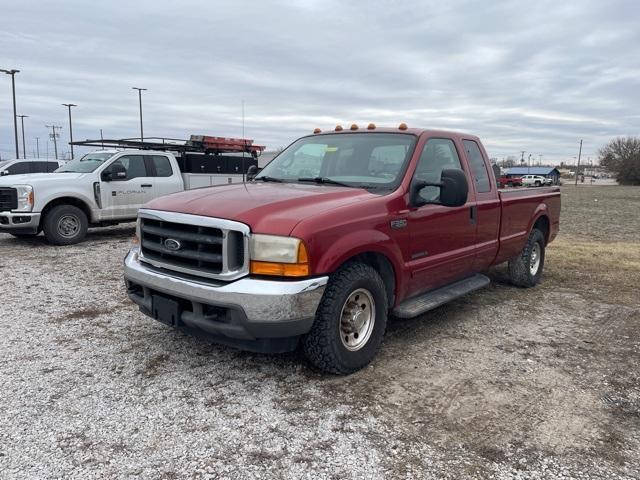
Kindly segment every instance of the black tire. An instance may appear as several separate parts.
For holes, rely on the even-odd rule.
[[[520,255],[509,260],[508,265],[509,274],[511,282],[518,287],[527,288],[532,287],[538,284],[541,278],[544,265],[545,255],[545,238],[543,233],[539,230],[534,228],[531,232],[525,246]],[[537,266],[533,272],[535,260],[532,255],[538,259]]]
[[[541,185],[540,181],[536,181],[535,184],[536,187],[540,187]]]
[[[384,284],[379,274],[370,266],[360,263],[348,263],[331,276],[317,311],[314,323],[311,330],[304,338],[302,344],[305,355],[312,364],[324,371],[336,374],[350,374],[368,365],[375,356],[383,338],[386,328],[388,312],[387,296]],[[347,301],[356,299],[355,311],[360,308],[358,297],[359,292],[365,299],[363,305],[368,304],[372,298],[373,305],[370,309],[370,316],[373,312],[372,326],[358,340],[358,333],[344,334],[344,329],[348,327],[342,320],[343,309],[348,307]],[[354,342],[363,342],[359,347],[351,345],[352,351],[344,344],[351,335]],[[358,313],[353,317],[345,316],[345,319],[351,318],[353,322],[357,321]],[[366,309],[362,308],[363,316]]]
[[[70,245],[79,243],[85,238],[88,227],[88,221],[84,212],[79,208],[72,205],[59,205],[52,208],[46,215],[43,221],[43,228],[45,236],[48,242],[55,245]]]

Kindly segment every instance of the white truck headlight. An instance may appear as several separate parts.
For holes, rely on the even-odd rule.
[[[32,211],[34,204],[34,197],[33,190],[32,186],[28,185],[18,185],[13,187],[17,189],[17,207],[14,211],[24,212],[28,212]]]
[[[307,249],[303,241],[296,238],[270,235],[256,234],[252,234],[250,240],[251,273],[260,275],[301,277],[309,275],[309,265]]]

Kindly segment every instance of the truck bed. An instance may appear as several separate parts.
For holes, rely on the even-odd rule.
[[[498,193],[502,207],[499,240],[500,246],[498,255],[495,261],[496,264],[501,263],[519,254],[524,246],[531,228],[531,222],[541,211],[546,211],[550,220],[547,242],[551,241],[556,235],[558,231],[561,200],[560,199],[560,188],[556,186],[547,187],[527,188],[528,187],[517,188],[499,189]]]

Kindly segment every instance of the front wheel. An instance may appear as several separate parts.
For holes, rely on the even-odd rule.
[[[508,265],[510,280],[516,286],[525,288],[532,287],[538,284],[541,278],[544,265],[545,255],[545,238],[543,233],[539,230],[534,228],[531,232],[527,241],[520,255],[509,260]]]
[[[303,340],[303,348],[305,355],[312,364],[324,371],[337,374],[346,374],[354,372],[368,365],[374,357],[382,341],[386,328],[388,310],[386,290],[380,275],[371,266],[361,263],[349,263],[331,276],[317,311],[315,320],[311,330]]]
[[[48,242],[55,245],[67,245],[76,244],[80,242],[85,238],[88,227],[88,222],[87,217],[81,209],[72,205],[59,205],[52,208],[46,215],[43,222],[43,228],[45,236]]]

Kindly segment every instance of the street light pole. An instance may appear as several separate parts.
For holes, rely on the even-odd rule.
[[[140,126],[140,137],[142,143],[144,141],[143,130],[143,124],[142,107],[141,92],[147,90],[146,88],[132,87],[132,89],[137,90],[139,95],[139,104]]]
[[[30,116],[26,115],[18,115],[16,116],[21,118],[22,143],[23,145],[23,158],[26,159],[26,148],[25,143],[24,124],[24,118],[28,118]]]
[[[15,148],[16,152],[16,158],[19,158],[18,136],[17,121],[16,99],[15,90],[15,73],[19,73],[21,70],[12,69],[10,70],[0,69],[0,71],[6,74],[11,75],[12,79],[12,87],[13,103],[14,125]]]
[[[580,143],[579,152],[575,177],[575,184],[577,187],[578,179],[578,175],[580,167],[581,152],[582,148],[583,141],[581,138]]]
[[[71,149],[71,160],[75,159],[74,158],[73,144],[72,123],[71,112],[71,108],[78,106],[75,104],[70,104],[72,103],[68,104],[61,104],[64,106],[68,107],[69,124],[70,136],[70,144],[69,142]]]

